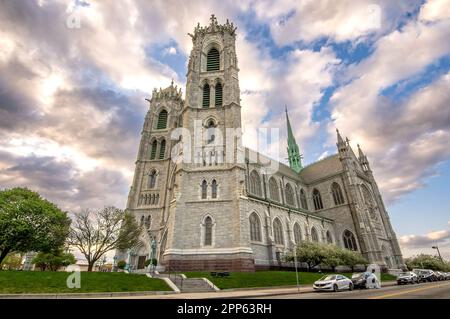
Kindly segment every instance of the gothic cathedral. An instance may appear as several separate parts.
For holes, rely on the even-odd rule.
[[[213,15],[208,27],[197,26],[191,35],[193,46],[189,59],[185,100],[180,89],[172,84],[164,89],[154,90],[149,102],[150,106],[144,124],[135,168],[135,172],[126,207],[146,231],[143,235],[144,246],[121,253],[133,269],[142,269],[147,259],[156,258],[159,265],[169,271],[208,270],[251,271],[283,266],[283,256],[303,241],[330,243],[360,252],[371,262],[386,268],[402,268],[403,261],[400,249],[367,158],[359,147],[357,157],[347,141],[337,131],[337,153],[303,168],[299,148],[295,140],[286,110],[289,166],[276,162],[258,152],[242,146],[240,138],[241,114],[238,61],[235,48],[236,29],[232,23],[219,24]],[[277,171],[267,170],[267,166],[277,167]]]

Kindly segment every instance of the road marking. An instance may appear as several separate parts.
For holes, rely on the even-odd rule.
[[[434,286],[428,287],[419,288],[395,293],[387,294],[382,295],[368,298],[369,299],[380,299],[407,294],[414,292],[427,290],[431,289],[438,288],[445,286],[450,285],[450,283],[445,283],[447,284],[439,284]]]

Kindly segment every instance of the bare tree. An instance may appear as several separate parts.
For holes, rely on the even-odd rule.
[[[142,229],[131,215],[115,207],[106,207],[100,210],[88,210],[76,215],[72,223],[68,241],[69,244],[79,249],[88,261],[88,271],[92,271],[94,264],[106,253],[114,249],[124,250],[130,248],[136,247],[142,244],[140,238]]]

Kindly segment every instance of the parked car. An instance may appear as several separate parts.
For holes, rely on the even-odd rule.
[[[412,283],[412,284],[417,283],[419,283],[419,278],[417,274],[415,272],[409,271],[410,272],[406,272],[400,273],[397,277],[397,283],[398,285]]]
[[[336,292],[340,290],[353,290],[353,284],[351,280],[345,276],[332,274],[333,275],[326,275],[321,278],[313,284],[313,289],[317,291],[332,291]]]
[[[354,288],[358,288],[361,289],[366,288],[366,278],[365,273],[357,273],[353,274],[351,279],[353,284]]]
[[[434,273],[435,273],[437,280],[442,281],[446,279],[446,277],[444,273],[439,271],[435,271]]]
[[[437,277],[435,273],[431,270],[427,269],[413,269],[413,271],[419,278],[419,282],[430,282],[437,281]]]
[[[446,272],[445,274],[445,278],[446,280],[450,280],[450,272]]]

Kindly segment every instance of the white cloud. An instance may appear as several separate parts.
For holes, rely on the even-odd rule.
[[[450,53],[450,48],[446,39],[450,38],[450,21],[444,20],[430,24],[412,20],[399,31],[395,31],[380,38],[375,44],[375,50],[370,57],[357,64],[351,65],[344,73],[343,81],[351,81],[335,92],[331,99],[333,124],[330,128],[330,139],[335,140],[334,126],[338,127],[353,141],[362,145],[374,167],[375,175],[380,186],[387,199],[391,200],[423,186],[425,178],[435,174],[434,165],[450,157],[450,152],[445,141],[450,139],[450,111],[447,106],[450,102],[450,74],[445,74],[428,85],[407,96],[394,101],[379,94],[383,90],[401,81],[405,81],[424,72],[425,68],[441,57]]]
[[[422,20],[433,21],[450,18],[450,0],[428,0],[422,7],[419,17]]]
[[[175,47],[169,47],[164,50],[165,54],[170,55],[176,55],[177,53],[177,51]]]
[[[416,6],[419,1],[395,2],[386,0],[374,1],[370,0],[358,1],[343,0],[339,1],[325,0],[303,1],[287,0],[283,1],[258,1],[253,3],[257,16],[263,21],[269,22],[274,39],[280,45],[284,45],[301,40],[309,42],[322,37],[329,37],[337,41],[355,40],[373,34],[382,34],[392,29],[401,16]]]

